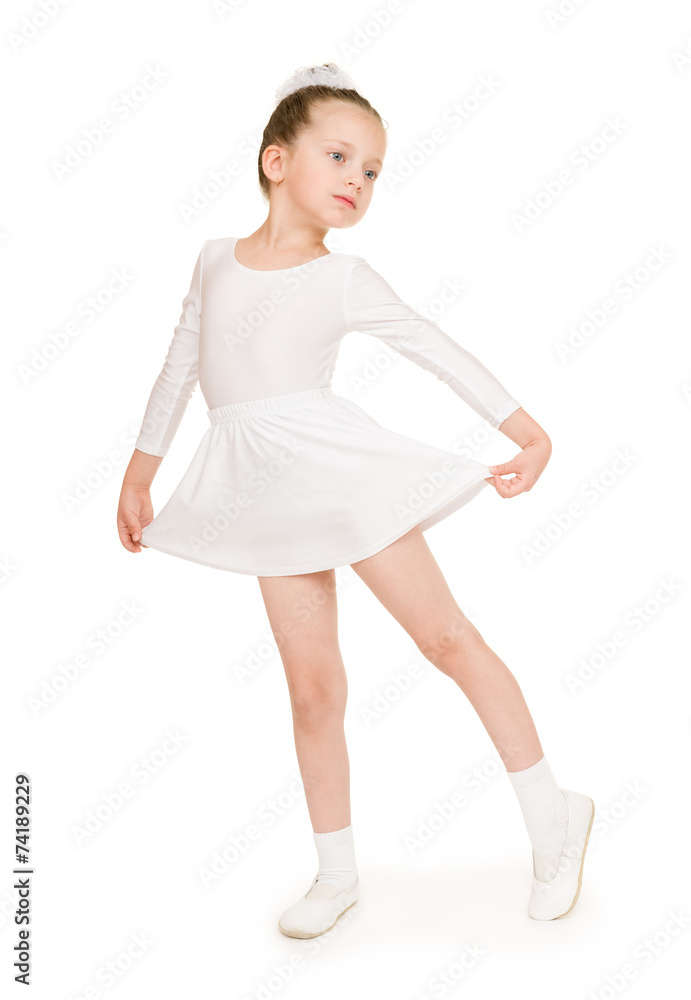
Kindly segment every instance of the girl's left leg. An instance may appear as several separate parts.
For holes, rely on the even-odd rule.
[[[487,645],[479,632],[460,609],[420,529],[416,526],[404,536],[371,557],[352,564],[353,568],[383,605],[411,636],[424,656],[461,688],[480,718],[508,771],[524,770],[542,759],[543,753],[534,722],[517,681],[500,657]]]
[[[519,801],[533,849],[533,881],[528,914],[537,919],[552,919],[571,910],[580,892],[583,859],[594,815],[592,798],[559,788],[547,762],[531,715],[515,677],[459,608],[418,525],[398,539],[371,557],[350,564],[382,604],[405,629],[426,658],[457,683],[472,704],[501,757]],[[564,867],[565,854],[569,859]]]

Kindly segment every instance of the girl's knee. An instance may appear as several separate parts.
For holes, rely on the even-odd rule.
[[[320,681],[304,680],[290,685],[290,696],[293,713],[303,726],[317,726],[343,716],[345,712],[347,697],[347,683],[334,680],[331,684]]]
[[[457,671],[460,664],[474,653],[484,644],[484,640],[479,631],[465,616],[461,615],[450,623],[431,632],[427,632],[422,640],[416,643],[423,655],[443,672]]]

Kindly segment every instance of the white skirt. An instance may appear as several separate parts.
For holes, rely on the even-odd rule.
[[[308,573],[346,565],[375,554],[418,524],[423,532],[476,496],[491,477],[488,467],[474,460],[462,458],[383,427],[355,403],[334,393],[329,386],[206,410],[211,423],[181,481],[156,517],[142,531],[142,543],[150,548],[219,569],[260,576],[278,576]]]

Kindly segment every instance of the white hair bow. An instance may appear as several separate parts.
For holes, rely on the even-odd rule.
[[[335,63],[327,63],[319,66],[308,67],[302,66],[291,75],[275,92],[276,105],[289,94],[305,86],[322,85],[345,89],[357,89],[351,77]]]

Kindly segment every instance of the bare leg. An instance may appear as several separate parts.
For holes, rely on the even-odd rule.
[[[424,656],[457,683],[472,704],[502,759],[507,771],[523,770],[538,762],[544,755],[534,723],[518,683],[504,662],[491,650],[475,627],[460,609],[420,529],[416,526],[399,539],[371,557],[352,564],[353,568],[383,605],[411,636]]]
[[[347,698],[347,679],[338,641],[336,585],[334,569],[321,572],[279,577],[257,577],[273,633],[277,643],[286,675],[292,710],[295,745],[312,827],[316,834],[344,829],[351,824],[349,762],[344,731],[344,717]]]

